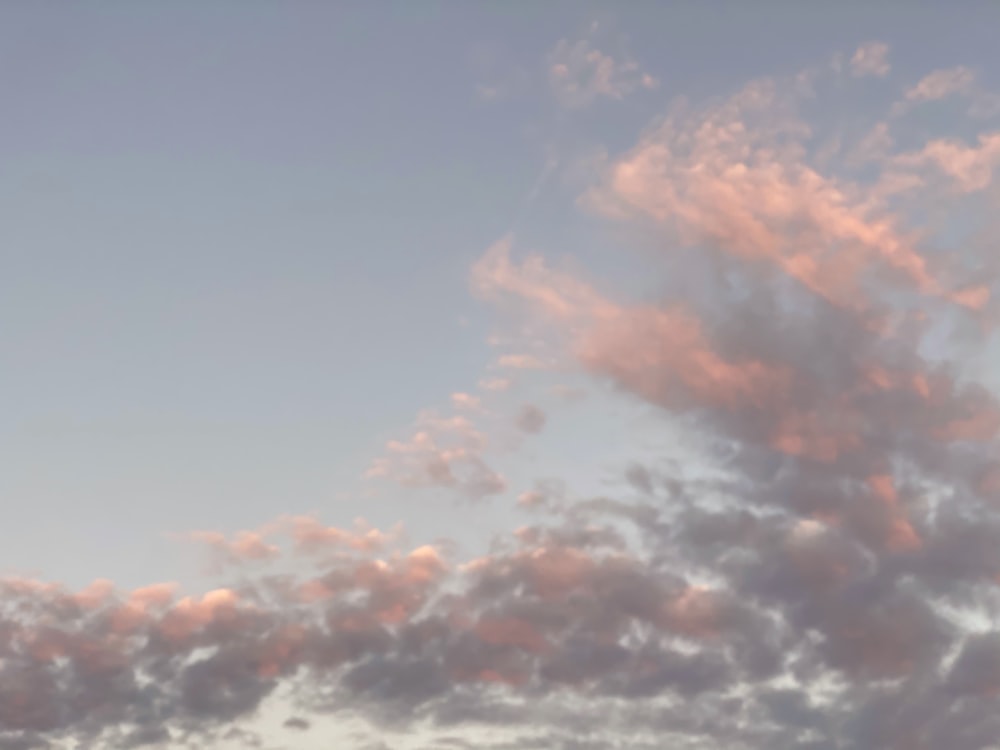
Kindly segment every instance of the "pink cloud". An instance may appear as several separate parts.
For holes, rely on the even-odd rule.
[[[589,106],[602,97],[619,100],[639,90],[656,88],[659,82],[628,56],[615,57],[596,48],[590,39],[583,39],[573,42],[564,39],[559,42],[549,57],[548,80],[558,102],[569,108],[581,108]]]
[[[233,538],[228,538],[217,532],[196,531],[191,534],[191,538],[209,546],[212,550],[220,564],[230,563],[237,564],[270,559],[277,557],[279,551],[278,547],[267,542],[261,533],[250,531],[241,531]]]
[[[373,552],[383,549],[397,539],[400,532],[398,528],[386,532],[373,528],[363,521],[359,521],[353,531],[331,526],[325,526],[311,516],[294,516],[284,520],[290,525],[291,535],[298,550],[307,553],[316,553],[346,549],[363,552]]]
[[[776,397],[789,385],[787,374],[758,362],[747,361],[729,362],[712,350],[699,322],[684,310],[649,307],[622,308],[601,296],[596,290],[564,273],[551,271],[538,256],[528,257],[520,267],[511,263],[508,244],[504,242],[492,247],[473,270],[473,284],[479,293],[497,301],[510,297],[535,309],[570,335],[575,357],[588,368],[612,378],[653,401],[694,402],[734,408]]]
[[[512,382],[509,378],[495,377],[480,380],[479,387],[483,390],[489,392],[502,392],[507,390],[512,386]]]
[[[919,151],[901,154],[895,157],[894,164],[900,167],[917,170],[932,167],[950,179],[958,190],[968,193],[984,190],[992,184],[994,170],[1000,161],[1000,132],[985,134],[979,134],[977,146],[967,146],[956,139],[938,139],[927,142]]]
[[[77,590],[29,578],[0,579],[0,743],[22,748],[55,743],[121,748],[177,739],[213,747],[217,727],[255,716],[270,696],[291,692],[302,710],[341,712],[402,728],[503,726],[524,743],[618,745],[651,736],[694,748],[733,745],[980,749],[999,737],[1000,643],[988,629],[1000,568],[997,444],[1000,406],[963,359],[989,343],[968,311],[989,308],[989,278],[969,280],[985,260],[962,248],[969,271],[939,251],[909,200],[964,200],[975,189],[989,211],[993,135],[973,147],[938,139],[897,157],[887,130],[863,163],[886,171],[866,182],[809,161],[808,128],[790,115],[784,91],[776,81],[755,83],[727,102],[674,114],[613,163],[595,200],[618,220],[633,218],[667,250],[649,266],[650,277],[669,269],[660,300],[624,301],[534,255],[514,263],[510,239],[491,248],[472,271],[475,293],[517,318],[548,362],[573,363],[581,376],[613,381],[659,419],[684,411],[685,424],[707,447],[703,466],[676,466],[668,454],[631,466],[597,498],[575,498],[565,485],[539,483],[518,502],[544,511],[535,523],[495,537],[485,555],[454,560],[445,543],[406,547],[397,531],[330,526],[308,516],[283,517],[254,531],[196,534],[226,560],[255,563],[230,584],[198,596],[164,584],[123,592],[104,579]],[[492,441],[470,394],[459,394],[460,414],[421,413],[406,437],[391,441],[369,472],[409,487],[447,487],[481,497],[504,484],[485,459]],[[678,261],[686,243],[705,265]],[[878,75],[877,55],[858,62]],[[957,331],[942,354],[939,333]]]
[[[462,392],[452,394],[451,399],[452,405],[457,409],[473,411],[477,411],[482,407],[481,398]]]
[[[529,354],[510,354],[499,357],[498,362],[499,366],[505,368],[524,370],[531,370],[546,369],[546,364],[536,356]]]
[[[882,77],[886,76],[890,70],[888,59],[889,46],[881,42],[869,42],[859,47],[852,56],[850,63],[852,74],[857,77],[871,76]]]
[[[859,193],[856,187],[828,178],[790,156],[774,152],[765,133],[750,132],[738,118],[726,120],[721,113],[711,116],[702,124],[667,125],[612,168],[608,191],[603,199],[676,227],[685,243],[711,242],[739,259],[769,262],[833,304],[850,307],[859,305],[861,276],[876,262],[896,270],[924,293],[934,293],[940,288],[910,239],[898,228],[898,222]],[[803,248],[837,246],[837,252],[813,253]],[[673,144],[694,140],[682,152]]]
[[[905,99],[909,101],[935,101],[959,93],[969,92],[975,81],[975,75],[970,69],[963,66],[959,66],[951,68],[934,71],[923,78],[915,85],[905,92]]]

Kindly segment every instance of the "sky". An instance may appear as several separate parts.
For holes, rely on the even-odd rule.
[[[180,2],[6,3],[0,13],[0,437],[0,750],[243,748],[395,750],[1000,750],[1000,301],[1000,65],[997,6],[887,2],[864,8],[781,3]]]

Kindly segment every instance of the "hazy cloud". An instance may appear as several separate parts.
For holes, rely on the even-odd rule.
[[[591,27],[592,36],[574,41],[564,39],[559,41],[548,57],[548,77],[550,85],[558,101],[564,106],[570,108],[582,108],[592,105],[600,98],[621,99],[641,89],[655,89],[658,84],[656,78],[641,69],[638,63],[624,52],[614,56],[597,48],[592,37],[597,27]]]
[[[887,44],[880,42],[869,42],[859,47],[852,56],[850,63],[852,74],[857,77],[871,76],[882,77],[888,75],[890,68],[888,57],[889,48]]]

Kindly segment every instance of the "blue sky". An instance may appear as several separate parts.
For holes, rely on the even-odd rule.
[[[342,529],[362,517],[380,529],[403,525],[409,545],[456,543],[471,560],[534,518],[524,509],[555,485],[552,514],[597,495],[638,503],[637,464],[696,483],[735,444],[747,459],[727,467],[763,494],[756,468],[770,461],[816,461],[849,443],[840,425],[809,433],[827,398],[803,386],[774,424],[729,413],[748,392],[759,408],[772,388],[829,357],[893,376],[897,367],[934,384],[932,354],[946,351],[954,388],[927,407],[924,428],[955,436],[973,398],[984,415],[993,409],[992,329],[993,213],[1000,64],[994,40],[1000,9],[971,2],[959,12],[925,2],[850,8],[733,3],[270,3],[9,4],[0,14],[0,353],[0,495],[6,509],[0,573],[79,589],[106,577],[124,592],[166,580],[198,594],[226,583],[204,573],[206,556],[189,532],[254,533],[283,515],[309,515]],[[802,180],[774,203],[745,201],[727,214],[723,189],[737,172],[704,183],[688,154],[749,82],[764,78],[779,92],[770,105],[745,116],[754,154]],[[853,332],[808,355],[791,348],[858,324],[818,317],[811,338],[795,327],[754,328],[764,301],[788,296],[808,318],[816,300],[852,314],[923,312],[933,324],[928,339],[908,350],[878,341],[844,352]],[[803,206],[792,220],[774,206],[806,192],[805,164],[841,197]],[[889,514],[886,550],[934,536],[916,521]],[[780,250],[739,244],[759,225],[789,237]],[[919,480],[967,489],[943,458]],[[812,131],[764,140],[782,128],[787,105]],[[924,462],[929,451],[907,444],[885,462]],[[288,739],[281,707],[265,736],[276,748]],[[977,373],[985,388],[965,397],[958,374]],[[869,484],[887,508],[901,501],[876,480]],[[291,744],[319,747],[328,736],[316,729]],[[867,481],[853,463],[835,468],[842,480]],[[697,308],[696,325],[677,318],[675,303]],[[769,184],[760,172],[749,191],[763,196]],[[802,70],[815,90],[792,93]],[[761,268],[772,262],[788,276],[775,281]],[[908,262],[926,258],[929,282]],[[676,160],[659,172],[661,145]],[[736,158],[722,145],[705,160]],[[786,136],[806,154],[786,155]],[[882,123],[892,140],[873,138]]]

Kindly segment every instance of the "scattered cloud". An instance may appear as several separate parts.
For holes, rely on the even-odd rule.
[[[234,538],[228,538],[224,535],[217,532],[196,531],[190,535],[192,540],[205,544],[212,550],[214,569],[220,572],[226,565],[238,565],[250,562],[268,560],[277,557],[279,551],[277,547],[266,541],[264,535],[257,532],[243,531]]]
[[[510,379],[501,377],[492,377],[483,379],[479,383],[479,387],[483,390],[489,392],[501,392],[509,390],[513,383]]]
[[[284,728],[300,731],[306,731],[310,729],[311,723],[306,719],[299,717],[289,717],[283,724]]]
[[[517,505],[521,508],[527,510],[563,510],[567,499],[567,488],[562,481],[551,479],[536,481],[534,489],[520,493],[517,499]]]
[[[906,91],[904,97],[908,101],[915,102],[939,100],[960,93],[966,93],[970,91],[974,83],[975,77],[973,71],[963,66],[959,66],[951,68],[936,70],[921,79],[917,84]]]
[[[528,354],[507,354],[499,357],[498,362],[499,366],[504,368],[524,370],[539,369],[545,369],[547,366],[543,361],[534,355]]]
[[[562,383],[556,383],[550,390],[553,395],[561,401],[569,403],[578,402],[587,398],[587,391],[582,387],[570,385]]]
[[[370,479],[384,478],[392,480],[406,488],[435,487],[452,489],[467,497],[480,498],[501,493],[506,489],[506,480],[488,464],[484,454],[489,442],[485,433],[480,430],[465,416],[442,417],[432,411],[426,411],[418,417],[415,432],[407,440],[390,440],[386,446],[386,455],[374,461],[364,476]]]
[[[567,108],[578,109],[590,106],[602,97],[619,100],[642,89],[655,89],[658,85],[657,79],[640,67],[638,63],[625,53],[614,56],[597,48],[592,36],[572,42],[566,39],[560,40],[548,58],[548,75],[549,83],[558,101]]]
[[[452,394],[451,399],[453,407],[460,410],[474,411],[479,411],[482,407],[482,401],[480,397],[462,392]]]
[[[952,99],[963,101],[967,106],[965,114],[974,119],[987,119],[1000,115],[1000,94],[984,89],[975,70],[965,66],[955,66],[932,71],[904,92],[903,97],[895,103],[891,111],[894,116],[902,116],[920,105],[932,102],[940,102]]]
[[[476,98],[483,103],[507,102],[520,96],[531,90],[533,84],[532,76],[527,67],[521,64],[515,53],[504,45],[499,43],[484,43],[480,42],[473,45],[468,63],[472,74],[479,80],[474,89]]]
[[[803,750],[987,750],[1000,738],[1000,644],[994,624],[1000,580],[1000,402],[962,365],[990,342],[984,321],[995,320],[993,248],[956,243],[928,218],[927,205],[957,205],[969,221],[996,213],[990,186],[1000,142],[993,131],[962,140],[931,138],[899,150],[883,112],[857,140],[818,157],[817,124],[801,115],[799,76],[754,81],[728,99],[676,107],[615,156],[583,204],[602,217],[653,237],[648,276],[663,280],[662,293],[633,300],[504,239],[489,248],[470,273],[473,292],[519,326],[529,320],[558,363],[583,381],[608,382],[652,419],[679,420],[707,446],[700,474],[662,462],[631,462],[618,479],[625,496],[575,497],[560,482],[540,482],[517,499],[532,523],[496,537],[486,552],[459,558],[438,545],[409,546],[396,531],[328,526],[311,517],[289,517],[257,531],[195,534],[225,563],[245,566],[238,580],[196,597],[164,584],[128,591],[102,580],[78,591],[30,577],[0,580],[0,744],[28,748],[69,739],[79,746],[132,747],[174,739],[208,746],[287,687],[297,714],[284,727],[307,732],[314,716],[351,714],[390,729],[432,728],[446,736],[467,734],[499,748],[783,748]],[[423,412],[406,439],[391,441],[368,473],[410,487],[446,487],[476,498],[499,493],[507,483],[485,462],[489,443],[478,400],[507,388],[496,378],[477,395],[454,394],[455,415]],[[542,429],[545,412],[530,403],[513,418],[528,433]],[[499,365],[529,371],[545,362],[520,352]],[[879,54],[864,50],[855,67],[880,76]],[[817,76],[809,96],[822,96],[824,81]],[[466,739],[455,737],[439,746],[462,748]]]
[[[856,77],[864,77],[868,76],[885,77],[890,71],[890,65],[888,61],[889,46],[881,42],[869,42],[859,47],[853,55],[850,61],[851,72]]]
[[[939,173],[949,179],[952,185],[961,192],[970,193],[984,190],[992,185],[994,169],[1000,161],[1000,131],[980,134],[976,145],[968,145],[956,139],[937,139],[929,141],[918,151],[900,154],[895,157],[894,164],[900,167],[921,171],[928,167],[933,167]]]

